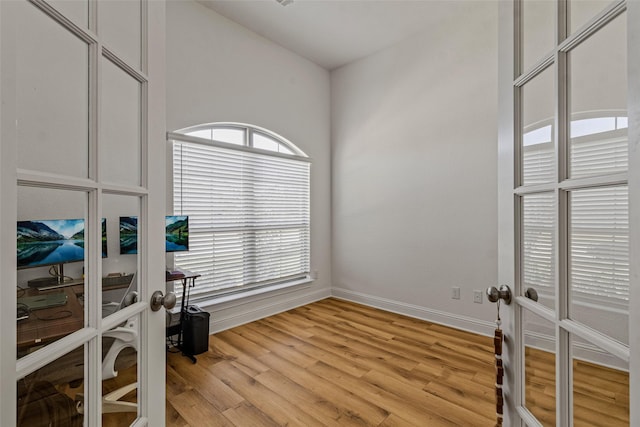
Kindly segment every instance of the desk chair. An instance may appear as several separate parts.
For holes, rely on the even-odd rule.
[[[103,357],[102,368],[102,381],[117,377],[118,373],[116,369],[116,361],[119,355],[126,349],[130,348],[134,350],[134,356],[138,351],[138,319],[135,317],[128,320],[123,324],[103,333],[103,338],[109,338],[113,340],[106,353]],[[124,396],[137,388],[137,382],[129,384],[103,396],[102,400],[103,404],[102,413],[126,412],[137,412],[137,404],[119,400]],[[115,312],[136,302],[137,300],[137,282],[135,274],[129,286],[122,295],[119,303],[109,302],[103,302],[103,318]],[[76,398],[76,405],[77,409],[80,414],[84,413],[83,395],[79,394]]]

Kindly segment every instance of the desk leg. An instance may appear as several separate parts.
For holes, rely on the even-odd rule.
[[[181,302],[180,321],[180,325],[178,337],[178,348],[182,351],[182,355],[187,357],[191,360],[193,364],[197,363],[197,360],[194,355],[185,352],[183,348],[183,333],[185,310],[188,305],[188,301],[186,299],[187,292],[187,288],[189,285],[189,278],[182,278],[183,289],[183,293]]]

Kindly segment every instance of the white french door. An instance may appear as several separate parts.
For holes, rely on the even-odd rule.
[[[506,355],[505,426],[619,426],[640,425],[640,410],[631,403],[639,398],[640,347],[638,313],[640,309],[639,272],[640,157],[636,151],[640,128],[640,4],[635,1],[517,1],[500,2],[500,23],[499,224],[499,282],[511,286],[514,298],[509,306],[503,305]]]
[[[0,426],[59,426],[164,425],[165,313],[151,311],[149,301],[154,290],[164,290],[165,135],[164,2],[141,0],[13,0],[0,2],[0,91],[1,95],[0,126],[0,260],[2,271],[0,323],[2,330],[0,345]],[[134,218],[138,227],[123,238],[122,218]],[[127,238],[134,239],[136,250],[127,245]],[[54,289],[35,288],[45,283]]]

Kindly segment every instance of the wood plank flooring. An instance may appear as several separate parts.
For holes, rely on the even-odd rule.
[[[495,376],[491,339],[356,304],[335,299],[321,301],[210,336],[210,352],[199,355],[196,365],[178,354],[169,354],[167,366],[167,426],[193,427],[210,426],[382,426],[492,426],[495,422],[494,380]]]
[[[336,299],[327,299],[210,336],[209,352],[199,355],[197,365],[179,354],[169,354],[167,366],[167,426],[187,427],[218,426],[256,427],[265,426],[429,426],[494,426],[494,372],[492,339]],[[577,360],[573,365],[574,393],[574,423],[576,427],[608,427],[629,426],[629,373]],[[527,347],[525,359],[527,405],[544,426],[555,426],[555,355]],[[135,380],[135,366],[121,371],[116,379],[105,382],[105,391]],[[132,414],[104,414],[103,426],[129,425]],[[135,393],[126,399],[135,401]]]
[[[610,427],[629,426],[629,373],[580,360],[573,360],[574,397],[574,423],[575,427],[595,426]],[[545,426],[555,426],[556,409],[555,354],[532,348],[526,348],[525,355],[525,377],[526,383],[525,399],[530,410]]]
[[[169,353],[167,363],[166,406],[167,426],[186,427],[221,426],[253,427],[270,426],[421,426],[495,426],[494,367],[492,339],[352,303],[330,298],[210,336],[209,351],[198,356],[197,365],[177,353]],[[629,373],[574,359],[573,367],[574,395],[574,426],[579,427],[608,427],[629,426]],[[544,426],[555,426],[555,355],[527,347],[525,355],[526,402],[528,407]],[[104,393],[136,381],[136,366],[119,359],[119,376],[103,383]],[[103,414],[103,427],[128,425],[136,418],[134,413]],[[73,399],[83,388],[81,383],[77,388],[60,390]],[[124,400],[136,402],[136,391],[125,396]]]

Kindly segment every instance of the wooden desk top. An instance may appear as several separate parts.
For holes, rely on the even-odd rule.
[[[166,282],[188,279],[194,279],[201,276],[201,274],[187,270],[182,269],[176,268],[170,271],[168,269],[166,272]]]
[[[17,321],[17,345],[18,349],[24,349],[45,344],[52,342],[81,329],[84,325],[84,310],[78,299],[76,287],[67,287],[48,291],[39,291],[35,289],[27,289],[24,296],[33,296],[48,293],[64,292],[67,296],[67,303],[61,306],[32,311],[27,319]]]

